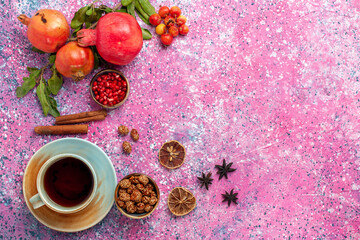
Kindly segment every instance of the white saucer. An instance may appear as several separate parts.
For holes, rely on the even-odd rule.
[[[23,192],[26,203],[30,211],[36,219],[46,226],[57,231],[68,232],[75,232],[87,229],[93,226],[102,220],[108,213],[112,207],[114,202],[114,192],[117,184],[117,180],[114,168],[110,160],[103,150],[91,142],[82,139],[74,138],[63,138],[49,143],[45,145],[36,152],[29,161],[25,170],[23,181]],[[34,209],[28,200],[37,193],[36,184],[36,180],[38,172],[44,162],[53,156],[62,153],[70,153],[78,155],[88,160],[96,172],[98,183],[97,191],[93,200],[87,207],[77,213],[69,214],[61,214],[53,211],[44,205],[38,209]]]

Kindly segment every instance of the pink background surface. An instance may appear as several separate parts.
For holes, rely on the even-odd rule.
[[[77,9],[89,3],[85,1],[60,1],[4,0],[0,9],[2,26],[0,30],[0,134],[0,238],[62,238],[99,239],[117,238],[132,239],[353,239],[360,239],[360,157],[359,148],[360,83],[360,43],[359,39],[360,3],[356,0],[341,1],[329,0],[278,1],[274,0],[215,0],[150,2],[158,9],[159,5],[179,5],[188,19],[190,31],[187,37],[177,37],[169,48],[162,47],[158,36],[144,43],[143,49],[131,64],[117,68],[129,78],[131,86],[130,97],[123,106],[110,112],[105,121],[89,123],[89,134],[75,136],[97,144],[110,157],[119,179],[130,173],[143,172],[153,177],[158,183],[163,197],[157,210],[148,218],[141,220],[130,220],[120,214],[115,206],[101,222],[88,230],[76,233],[60,233],[45,227],[32,216],[25,203],[22,193],[23,172],[30,158],[40,147],[63,136],[38,136],[33,133],[34,126],[54,124],[53,117],[44,117],[34,91],[21,99],[16,98],[15,91],[26,74],[26,66],[41,67],[46,61],[42,55],[32,52],[30,44],[26,38],[26,28],[17,21],[16,16],[22,13],[32,16],[39,8],[52,8],[62,11],[69,21]],[[78,84],[67,78],[56,99],[61,115],[99,109],[90,97],[87,87],[94,72]],[[175,217],[169,212],[166,202],[169,191],[176,186],[182,186],[191,190],[197,198],[197,208],[187,216]],[[157,156],[159,149],[164,142],[173,139],[180,141],[187,149],[186,163],[178,170],[168,171],[159,164]],[[124,139],[117,134],[117,127],[122,124],[138,129],[141,141],[133,145],[133,152],[129,156],[122,154],[121,145]],[[229,175],[229,179],[218,180],[214,166],[221,163],[223,158],[232,163],[237,170]],[[196,177],[209,170],[213,173],[215,180],[208,191],[199,187]],[[228,207],[223,203],[221,194],[232,189],[238,193],[239,204]],[[103,1],[111,7],[115,2]]]

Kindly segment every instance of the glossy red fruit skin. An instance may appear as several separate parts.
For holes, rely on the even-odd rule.
[[[164,45],[168,46],[171,45],[171,44],[173,40],[173,36],[171,34],[167,33],[162,35],[161,36],[161,41]]]
[[[179,33],[182,35],[187,35],[189,31],[189,30],[188,26],[184,24],[185,25],[180,26],[179,29]]]
[[[163,18],[167,17],[169,14],[170,10],[167,6],[164,6],[160,7],[160,8],[158,12],[159,15]]]
[[[134,17],[127,13],[113,12],[105,15],[99,20],[95,30],[87,29],[83,29],[77,32],[78,42],[80,46],[89,46],[96,45],[97,50],[102,58],[106,61],[118,65],[125,65],[130,63],[137,55],[141,51],[143,44],[143,40],[142,31],[138,23]]]
[[[182,15],[180,16],[176,19],[176,23],[179,27],[180,26],[186,23],[187,20],[185,16]]]
[[[56,54],[55,67],[63,76],[68,77],[72,77],[76,82],[82,79],[92,71],[94,67],[94,56],[92,50],[88,47],[79,47],[75,41],[68,43],[61,48]]]
[[[160,15],[156,13],[152,15],[149,17],[149,21],[151,25],[152,24],[154,26],[158,26],[161,22],[162,20]]]
[[[175,19],[173,17],[169,16],[167,16],[164,20],[164,24],[168,27],[175,25]]]
[[[178,36],[179,35],[179,31],[178,27],[174,26],[171,26],[168,31],[169,31],[170,34],[174,37]]]
[[[175,6],[174,6],[170,8],[170,15],[175,18],[179,17],[181,14],[181,9],[179,7]]]

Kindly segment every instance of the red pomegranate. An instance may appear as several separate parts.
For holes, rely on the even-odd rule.
[[[56,10],[46,9],[38,10],[35,15],[31,19],[22,13],[18,18],[22,23],[28,26],[27,32],[27,36],[31,44],[38,49],[48,53],[53,53],[60,49],[66,42],[68,38],[70,33],[70,29],[66,19],[62,13]]]
[[[125,65],[131,62],[141,50],[143,43],[142,31],[138,23],[134,17],[127,13],[113,12],[101,17],[97,25],[95,30],[87,29],[83,29],[77,32],[78,44],[83,47],[95,45],[101,57],[108,62],[118,65]]]
[[[82,79],[93,70],[94,66],[94,56],[92,50],[88,47],[82,47],[78,46],[77,42],[73,41],[74,42],[70,42],[64,46],[57,52],[56,57],[55,64],[56,68],[63,76],[68,77],[72,77],[76,82]]]

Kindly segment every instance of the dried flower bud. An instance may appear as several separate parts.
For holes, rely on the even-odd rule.
[[[131,137],[135,142],[139,140],[139,135],[137,130],[136,129],[132,129],[130,133]]]
[[[149,183],[149,179],[145,176],[144,175],[140,175],[138,178],[139,182],[143,184],[145,186]]]
[[[131,185],[131,183],[129,179],[124,179],[119,182],[121,183],[119,183],[121,188],[129,188]]]
[[[129,129],[125,126],[122,125],[118,127],[118,130],[119,134],[123,135],[121,136],[125,136],[129,133]]]
[[[122,145],[123,149],[124,152],[128,154],[130,154],[132,150],[131,144],[129,142],[125,141],[124,141]]]

